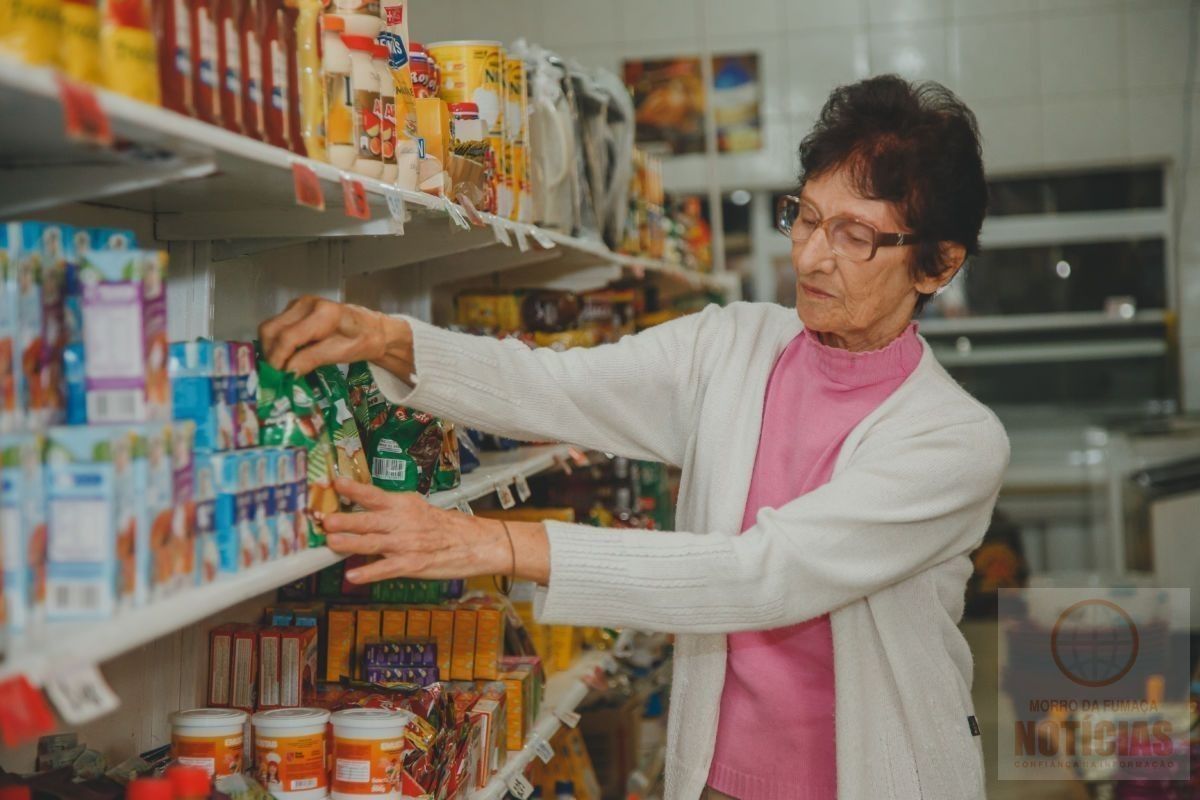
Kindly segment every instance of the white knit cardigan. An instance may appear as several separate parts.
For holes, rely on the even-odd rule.
[[[974,800],[985,797],[980,739],[972,733],[972,656],[959,629],[972,552],[988,525],[1010,452],[1006,435],[995,415],[960,388],[926,349],[918,366],[900,387],[847,436],[829,483],[777,509],[763,509],[745,534],[738,534],[759,440],[766,382],[778,356],[802,328],[795,311],[771,304],[736,303],[671,322],[608,346],[559,352],[444,331],[415,320],[415,389],[380,369],[374,374],[390,399],[516,439],[568,441],[583,447],[682,467],[677,522],[680,532],[622,531],[548,522],[552,578],[539,599],[542,622],[625,627],[678,633],[669,721],[666,798],[696,800],[705,785],[714,748],[729,632],[778,628],[830,612],[834,650],[837,777],[839,800]],[[794,424],[805,425],[806,410],[798,407]]]

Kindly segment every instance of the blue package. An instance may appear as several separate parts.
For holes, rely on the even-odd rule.
[[[219,446],[217,431],[217,410],[214,393],[214,344],[211,340],[199,339],[191,342],[174,342],[169,345],[169,369],[172,391],[173,415],[175,420],[191,420],[195,425],[195,449],[210,451],[225,449]]]
[[[214,581],[220,573],[220,556],[218,544],[217,505],[218,500],[214,456],[210,453],[197,451],[193,456],[194,501],[195,505],[195,528],[194,539],[195,555],[194,564],[195,570],[194,579],[195,585],[205,585]]]
[[[221,573],[235,573],[254,564],[257,560],[257,544],[253,525],[255,492],[253,479],[254,457],[253,452],[226,452],[212,455],[216,485],[216,541]]]

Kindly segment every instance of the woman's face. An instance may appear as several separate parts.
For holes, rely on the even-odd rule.
[[[797,280],[796,293],[797,312],[806,327],[820,334],[827,344],[856,351],[882,348],[901,333],[911,320],[918,293],[930,293],[941,285],[940,279],[923,277],[914,281],[908,267],[914,251],[908,246],[879,247],[873,259],[865,262],[855,262],[833,252],[823,230],[818,230],[806,241],[792,243],[791,258]],[[812,179],[805,184],[801,197],[815,208],[823,220],[839,216],[853,217],[871,224],[881,233],[909,232],[897,208],[887,201],[864,199],[854,191],[844,168]]]

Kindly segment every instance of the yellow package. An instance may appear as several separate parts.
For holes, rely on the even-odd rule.
[[[509,332],[518,331],[522,328],[521,313],[521,295],[513,292],[483,291],[472,290],[460,293],[456,300],[458,319],[459,324],[466,327],[498,332]]]
[[[581,642],[580,629],[571,626],[559,625],[550,626],[549,661],[556,671],[568,670],[580,652]]]
[[[477,623],[477,614],[474,610],[464,609],[455,609],[454,637],[452,652],[450,680],[471,681],[474,677],[475,642]]]
[[[327,640],[325,681],[336,682],[343,676],[352,677],[352,656],[355,645],[355,611],[346,609],[329,609],[327,616]]]
[[[382,614],[379,609],[358,609],[355,613],[355,664],[354,671],[356,678],[365,679],[364,661],[365,645],[369,642],[379,641],[381,630]]]
[[[522,666],[521,668],[502,673],[499,679],[505,683],[507,703],[507,718],[506,747],[510,751],[523,749],[526,737],[532,729],[532,692],[533,688],[532,667]]]
[[[160,88],[157,69],[157,54],[149,0],[101,0],[100,15],[100,50],[103,85],[111,90],[148,103],[160,104]]]
[[[59,63],[61,48],[60,34],[62,21],[61,0],[4,0],[0,5],[0,51],[20,59],[29,64],[54,66]]]
[[[454,636],[454,609],[436,608],[431,611],[431,620],[430,637],[436,641],[439,675],[442,680],[447,680],[451,672],[451,664]]]
[[[411,639],[426,639],[430,637],[431,623],[431,611],[427,608],[423,608],[413,607],[408,609],[407,637]]]
[[[481,680],[496,680],[500,674],[499,664],[504,645],[504,612],[496,608],[478,608],[477,613],[474,678]]]
[[[386,609],[382,611],[381,632],[381,639],[385,641],[395,641],[407,638],[407,620],[406,611],[402,609]]]
[[[307,157],[320,161],[326,161],[324,80],[321,67],[319,23],[323,0],[286,0],[289,5],[298,9],[296,28],[297,68],[300,100],[301,134]]]
[[[437,195],[444,194],[451,138],[450,131],[450,116],[447,104],[440,98],[414,98],[418,136],[425,143],[419,159],[419,188],[423,191]]]
[[[396,147],[395,154],[398,170],[396,185],[405,189],[417,190],[420,183],[420,163],[417,120],[409,57],[409,25],[407,0],[384,0],[379,5],[384,27],[377,40],[388,48],[388,65],[395,87],[395,115]]]
[[[101,84],[103,80],[100,52],[100,16],[97,0],[63,0],[61,11],[62,19],[62,30],[59,62],[65,74],[72,79],[94,84]]]

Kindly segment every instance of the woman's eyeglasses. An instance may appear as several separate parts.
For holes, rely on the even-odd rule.
[[[779,198],[776,211],[776,228],[796,243],[806,242],[818,228],[823,230],[833,252],[853,261],[864,262],[873,259],[879,247],[902,246],[918,242],[919,238],[914,233],[881,233],[871,224],[849,217],[833,217],[823,220],[817,210],[810,204],[795,196],[790,195]]]

